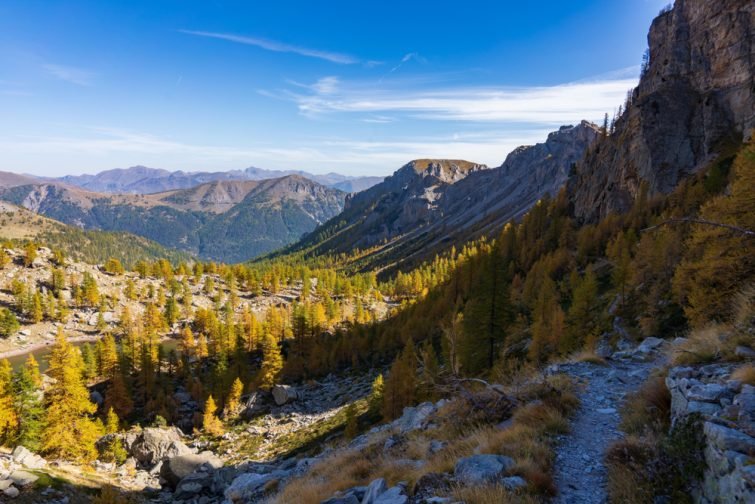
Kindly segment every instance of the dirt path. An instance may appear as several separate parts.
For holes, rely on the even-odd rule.
[[[585,386],[580,397],[581,405],[572,422],[570,434],[560,437],[556,455],[555,479],[559,493],[553,502],[559,504],[599,504],[607,502],[607,472],[604,462],[605,451],[612,442],[623,437],[618,428],[620,407],[626,395],[639,387],[657,363],[623,362],[611,362],[607,365],[598,365],[585,362],[559,365],[558,371],[568,373]]]

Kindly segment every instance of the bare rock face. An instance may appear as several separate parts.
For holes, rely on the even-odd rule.
[[[751,137],[755,126],[755,107],[753,77],[753,29],[755,25],[755,4],[749,0],[677,0],[673,9],[659,15],[652,23],[648,37],[650,60],[638,86],[628,97],[624,113],[617,121],[614,133],[596,143],[577,168],[577,176],[570,182],[576,217],[593,222],[609,213],[627,211],[637,197],[644,181],[650,194],[667,193],[673,190],[681,180],[700,169],[729,147]]]

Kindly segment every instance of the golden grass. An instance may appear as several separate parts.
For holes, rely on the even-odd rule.
[[[517,462],[512,473],[520,475],[529,483],[525,492],[514,494],[499,487],[457,488],[454,492],[454,497],[468,503],[538,502],[534,496],[555,495],[555,489],[551,475],[553,464],[552,436],[568,429],[568,416],[578,405],[573,383],[566,376],[553,376],[519,387],[521,394],[517,397],[522,405],[514,411],[511,425],[505,428],[498,427],[503,409],[497,408],[490,391],[477,392],[474,399],[490,407],[486,412],[474,411],[469,402],[461,398],[450,401],[434,417],[435,428],[409,434],[404,443],[384,453],[382,446],[389,433],[378,436],[369,446],[360,450],[339,450],[316,465],[306,474],[291,481],[275,499],[276,503],[316,504],[340,491],[356,486],[365,485],[377,478],[385,478],[389,486],[405,480],[410,490],[423,475],[430,473],[451,473],[459,459],[476,453],[494,453],[512,457]],[[446,445],[436,453],[429,454],[430,440],[446,441]]]
[[[751,364],[746,364],[739,367],[733,371],[730,377],[731,379],[740,381],[745,384],[755,386],[755,365]]]

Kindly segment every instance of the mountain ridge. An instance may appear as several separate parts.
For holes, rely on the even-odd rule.
[[[383,182],[365,191],[347,197],[343,212],[285,251],[302,251],[314,255],[347,252],[354,249],[371,250],[361,257],[359,268],[364,269],[377,265],[385,269],[415,265],[451,245],[477,238],[503,226],[507,221],[518,218],[547,193],[554,196],[567,180],[574,165],[599,135],[599,128],[586,120],[575,126],[565,126],[549,134],[545,142],[529,146],[522,146],[509,153],[501,166],[494,168],[466,161],[420,159],[406,164]]]
[[[179,170],[174,171],[137,165],[127,168],[119,168],[102,171],[94,174],[70,175],[55,178],[51,177],[39,177],[47,182],[58,182],[97,192],[116,193],[150,194],[167,191],[185,189],[216,181],[243,181],[273,179],[293,175],[301,176],[326,186],[349,192],[362,190],[382,180],[382,177],[360,176],[349,176],[331,172],[324,174],[315,174],[300,170],[271,170],[254,167],[249,167],[245,169],[213,172],[203,171],[194,172]]]

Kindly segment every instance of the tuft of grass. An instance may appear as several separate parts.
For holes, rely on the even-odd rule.
[[[708,364],[722,359],[728,354],[733,354],[733,348],[728,344],[730,327],[720,324],[714,324],[692,331],[688,336],[687,341],[672,347],[671,352],[671,363],[676,366],[683,365]]]
[[[657,375],[651,377],[635,392],[629,395],[622,409],[622,417],[620,428],[629,434],[640,435],[648,431],[657,433],[666,432],[670,426],[670,419],[671,397],[663,377]]]
[[[751,364],[746,364],[739,367],[733,371],[730,377],[731,379],[740,381],[744,384],[755,386],[755,365]]]

